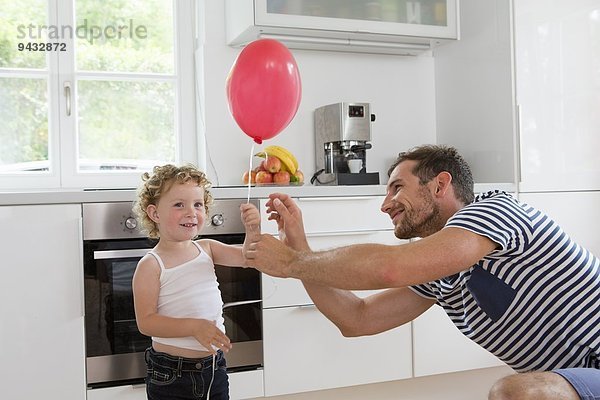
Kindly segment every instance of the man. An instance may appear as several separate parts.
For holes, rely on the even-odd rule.
[[[301,211],[292,199],[284,194],[272,194],[267,204],[269,218],[277,221],[282,242],[266,234],[250,246],[247,263],[270,275],[301,279],[307,291],[321,312],[335,324],[345,336],[371,335],[394,328],[414,319],[435,304],[440,305],[462,333],[494,354],[518,372],[528,372],[504,377],[491,388],[489,400],[517,399],[600,399],[600,260],[570,239],[555,222],[536,209],[519,203],[508,194],[496,191],[474,198],[472,176],[469,166],[454,148],[442,146],[422,146],[401,154],[390,169],[386,196],[380,209],[392,218],[395,234],[400,240],[418,237],[423,239],[400,245],[359,244],[321,252],[311,252],[304,231]],[[364,300],[359,298],[348,289],[374,289],[389,288]]]

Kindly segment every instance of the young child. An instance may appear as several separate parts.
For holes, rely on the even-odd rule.
[[[210,184],[204,173],[189,165],[180,167],[166,165],[154,167],[153,174],[144,173],[135,208],[151,238],[159,238],[158,244],[139,261],[133,279],[133,289],[136,320],[140,332],[152,337],[152,347],[146,350],[147,374],[147,395],[150,400],[181,398],[229,399],[229,387],[225,361],[223,353],[229,351],[231,344],[225,333],[221,296],[213,265],[243,266],[246,247],[252,235],[260,234],[260,216],[256,206],[243,203],[240,208],[247,238],[242,247],[207,239],[193,240],[198,236],[206,222],[208,207],[212,200],[209,190]]]

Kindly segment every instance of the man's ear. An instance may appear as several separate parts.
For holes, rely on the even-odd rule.
[[[442,171],[437,175],[435,179],[436,185],[435,194],[440,197],[443,197],[451,186],[452,179],[452,175],[446,171]]]
[[[156,223],[160,222],[159,221],[159,218],[157,210],[157,207],[153,204],[149,204],[146,209],[146,213],[151,220]]]

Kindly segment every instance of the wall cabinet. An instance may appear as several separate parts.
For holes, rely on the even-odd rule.
[[[273,38],[281,41],[289,47],[294,48],[393,54],[416,54],[450,39],[458,39],[457,0],[378,0],[372,1],[362,0],[349,2],[345,0],[314,1],[282,0],[226,0],[226,23],[228,45],[241,46],[259,38]]]
[[[0,207],[0,240],[4,259],[0,287],[1,316],[0,337],[2,344],[0,374],[3,384],[3,398],[18,399],[52,398],[68,400],[80,400],[85,398],[85,363],[81,247],[81,205],[61,205],[9,206]],[[36,367],[38,373],[32,374],[32,367]]]
[[[435,69],[437,129],[438,142],[456,146],[471,165],[476,183],[513,183],[519,192],[600,190],[600,162],[596,153],[600,143],[598,108],[597,94],[600,90],[600,82],[597,77],[600,60],[595,55],[600,52],[600,24],[598,3],[593,1],[548,3],[542,0],[503,1],[499,0],[463,0],[460,4],[461,40],[434,49]]]
[[[597,154],[600,147],[600,118],[598,114],[598,94],[600,90],[598,75],[600,60],[597,56],[600,52],[600,6],[596,1],[558,2],[549,3],[542,0],[514,1],[516,70],[516,90],[520,119],[520,141],[521,177],[520,192],[549,191],[600,190],[600,159]]]
[[[412,376],[412,358],[410,324],[375,336],[352,338],[344,338],[337,328],[318,311],[298,280],[273,278],[263,274],[263,312],[265,395],[271,396],[408,378]],[[394,236],[389,218],[378,210],[383,198],[379,196],[331,198],[302,198],[297,200],[303,213],[308,239],[312,249],[319,250],[357,243],[399,243]],[[263,221],[263,231],[275,233],[275,223]],[[360,291],[357,295],[366,296],[370,291]],[[260,207],[264,209],[264,200]]]

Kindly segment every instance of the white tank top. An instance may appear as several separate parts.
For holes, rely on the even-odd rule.
[[[195,318],[216,321],[216,326],[225,333],[224,320],[222,313],[223,304],[212,259],[204,252],[198,243],[194,242],[199,251],[198,256],[191,260],[177,266],[167,269],[159,256],[152,250],[148,253],[156,258],[161,268],[160,279],[160,287],[157,310],[158,314],[176,318]],[[193,337],[187,337],[170,338],[152,337],[155,342],[192,350],[209,351]]]

